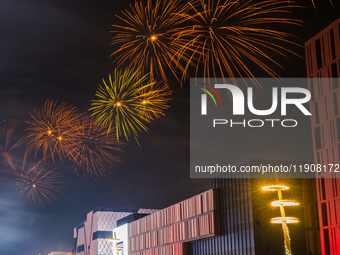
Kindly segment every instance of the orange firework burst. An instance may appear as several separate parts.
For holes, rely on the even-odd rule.
[[[110,32],[116,33],[112,40],[111,45],[120,44],[120,48],[111,54],[115,57],[115,61],[119,66],[123,64],[128,64],[128,69],[134,69],[139,68],[142,74],[150,71],[150,79],[153,81],[159,74],[167,86],[167,81],[165,68],[169,68],[179,81],[179,77],[176,74],[176,67],[186,76],[186,72],[182,65],[182,61],[190,62],[185,54],[177,55],[185,44],[183,39],[173,40],[172,36],[181,27],[184,20],[181,16],[187,11],[189,6],[181,4],[179,0],[172,0],[168,1],[156,0],[153,6],[152,0],[147,0],[145,7],[141,1],[135,1],[134,6],[130,5],[131,10],[122,12],[122,16],[117,16],[125,25],[121,25],[113,24],[114,30]]]
[[[282,46],[282,43],[292,44],[289,34],[265,27],[274,27],[275,24],[289,24],[298,25],[299,21],[295,19],[286,18],[285,15],[290,13],[290,8],[295,6],[287,4],[287,1],[273,0],[254,1],[252,0],[226,0],[220,1],[200,0],[197,6],[192,4],[189,13],[183,16],[192,24],[185,27],[175,35],[178,39],[187,38],[189,41],[179,54],[189,50],[192,56],[197,55],[197,59],[196,78],[201,65],[203,68],[203,73],[198,76],[207,77],[218,77],[217,76],[234,78],[239,76],[254,77],[253,73],[247,62],[253,63],[262,69],[268,74],[273,77],[277,77],[275,71],[264,62],[281,66],[267,54],[271,51],[283,55],[288,52],[294,54],[293,52]]]
[[[121,143],[118,144],[114,134],[107,134],[107,129],[94,123],[94,118],[89,116],[81,116],[77,125],[75,125],[72,132],[77,144],[71,154],[72,158],[69,159],[78,168],[90,175],[103,176],[115,169],[121,161],[119,156],[122,152],[121,146],[125,144]]]
[[[93,111],[92,115],[96,116],[96,122],[108,127],[108,134],[113,126],[116,128],[116,137],[119,142],[120,135],[124,134],[128,141],[129,136],[133,136],[137,142],[138,132],[148,130],[146,124],[153,120],[153,117],[158,117],[163,114],[163,110],[168,107],[166,104],[169,99],[165,97],[171,94],[171,92],[166,90],[166,86],[160,88],[154,84],[156,82],[150,82],[146,85],[142,84],[147,81],[147,75],[140,78],[138,71],[133,71],[126,69],[123,71],[115,70],[113,81],[110,74],[109,79],[109,85],[103,80],[104,86],[100,86],[96,94],[98,98],[97,100],[92,100],[92,108],[89,110]]]
[[[36,206],[39,205],[44,207],[44,200],[52,204],[52,200],[58,200],[57,193],[62,193],[64,183],[60,180],[63,176],[57,172],[55,168],[51,168],[48,164],[41,160],[37,163],[32,164],[26,169],[24,168],[22,173],[19,176],[17,180],[17,190],[19,190],[19,197],[25,196],[26,201],[31,202]]]
[[[158,83],[157,85],[153,83],[151,86],[147,86],[139,90],[137,108],[141,117],[150,120],[161,117],[161,115],[164,116],[164,112],[162,111],[169,107],[166,103],[171,99],[167,96],[170,96],[172,92],[167,90],[167,85],[161,86]]]
[[[39,109],[34,109],[34,114],[30,113],[32,120],[26,122],[30,125],[26,130],[28,132],[25,138],[28,142],[28,150],[37,152],[41,149],[44,157],[50,156],[54,162],[56,156],[61,160],[65,160],[73,149],[74,145],[74,138],[72,134],[72,128],[77,122],[78,116],[76,113],[76,107],[68,105],[64,102],[58,104],[58,101],[47,100],[43,106]]]

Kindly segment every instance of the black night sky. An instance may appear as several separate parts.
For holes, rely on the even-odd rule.
[[[154,121],[149,127],[149,132],[140,134],[140,147],[133,141],[125,147],[121,165],[107,179],[102,178],[98,181],[91,178],[79,177],[64,164],[57,164],[58,169],[64,174],[67,189],[59,196],[60,200],[42,207],[31,207],[23,198],[19,199],[16,189],[16,176],[9,166],[1,160],[0,169],[0,255],[45,255],[53,251],[70,251],[73,247],[73,228],[86,219],[86,214],[97,207],[128,208],[163,208],[209,188],[212,180],[190,179],[189,166],[190,147],[189,142],[189,81],[181,88],[175,78],[170,84],[173,91],[173,99],[170,103],[170,109],[165,112],[166,116]],[[116,68],[110,55],[114,49],[110,42],[112,36],[109,32],[113,23],[118,22],[114,15],[126,9],[133,0],[124,1],[64,0],[0,0],[0,115],[4,114],[8,119],[13,118],[22,122],[16,135],[20,135],[34,107],[39,107],[48,99],[58,99],[76,105],[79,112],[86,112],[102,79]],[[298,0],[299,4],[307,7],[296,11],[295,17],[305,21],[301,27],[291,27],[289,32],[297,37],[296,42],[303,46],[304,42],[335,20],[340,17],[340,0],[333,0],[333,8],[327,0],[315,0],[316,11],[309,0]],[[281,77],[306,77],[303,47],[294,49],[302,58],[291,55],[289,59],[278,56],[277,60],[286,70],[275,69]],[[312,150],[309,146],[303,155],[313,161]],[[21,156],[23,148],[18,148],[15,153]],[[311,136],[309,141],[300,141],[307,146],[311,144]]]

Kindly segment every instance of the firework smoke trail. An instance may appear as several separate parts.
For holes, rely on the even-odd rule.
[[[13,131],[14,132],[15,131],[19,123],[18,121],[11,119],[8,123],[8,125],[5,131],[5,137],[4,144],[0,145],[0,155],[4,158],[14,171],[16,173],[18,173],[15,167],[13,161],[15,156],[11,154],[12,150],[13,150],[22,144],[23,140],[21,139],[16,140],[18,141],[12,142]]]

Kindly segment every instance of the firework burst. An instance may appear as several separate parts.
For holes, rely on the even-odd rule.
[[[189,41],[181,51],[180,55],[189,48],[192,55],[198,55],[197,59],[196,78],[198,75],[198,71],[203,67],[203,73],[198,76],[208,77],[254,77],[252,70],[246,63],[249,62],[265,71],[269,75],[273,77],[278,76],[275,72],[266,62],[280,66],[275,60],[270,57],[267,53],[271,51],[276,54],[280,54],[285,56],[285,53],[294,53],[281,45],[285,43],[290,44],[294,44],[288,39],[292,36],[287,33],[264,27],[274,27],[276,23],[277,25],[289,24],[298,25],[299,21],[295,19],[285,18],[285,15],[290,13],[290,8],[295,6],[287,4],[287,1],[273,0],[254,1],[252,0],[224,0],[220,1],[204,0],[199,0],[197,5],[190,4],[192,9],[184,16],[192,24],[185,27],[175,35],[178,39],[187,38]]]
[[[137,109],[141,117],[150,120],[164,116],[164,110],[170,107],[166,103],[171,99],[167,96],[170,96],[172,92],[167,89],[169,88],[165,85],[161,87],[159,83],[157,85],[153,83],[151,86],[147,86],[139,90]]]
[[[123,153],[121,148],[124,143],[118,143],[114,134],[107,134],[107,129],[94,123],[94,118],[89,116],[81,116],[78,123],[72,130],[73,135],[77,144],[71,154],[70,161],[79,169],[91,176],[106,176],[106,173],[110,173],[121,161],[119,154]]]
[[[153,120],[153,117],[158,117],[163,114],[163,109],[168,107],[166,104],[169,99],[165,97],[171,94],[171,92],[166,90],[166,87],[159,88],[154,82],[147,82],[148,76],[139,77],[139,72],[126,69],[123,71],[119,70],[115,70],[114,77],[109,76],[109,83],[107,84],[103,78],[103,82],[104,86],[100,86],[96,94],[98,98],[97,100],[92,100],[92,115],[96,117],[96,122],[104,126],[108,126],[108,133],[110,133],[112,127],[115,127],[117,141],[119,141],[119,137],[124,134],[127,140],[132,135],[138,143],[137,137],[139,132],[148,130],[146,124]],[[142,84],[147,83],[146,86]]]
[[[72,134],[72,128],[77,122],[78,116],[76,113],[76,107],[68,105],[66,102],[59,103],[53,100],[47,100],[43,106],[39,109],[34,109],[34,114],[30,113],[32,120],[26,122],[29,126],[26,129],[28,132],[24,138],[28,141],[28,150],[37,152],[42,149],[43,156],[46,157],[50,156],[54,162],[56,156],[62,161],[69,157],[74,148],[74,137]]]
[[[39,205],[44,207],[44,200],[52,204],[52,200],[58,200],[57,195],[58,193],[62,193],[64,183],[61,181],[62,175],[56,171],[56,169],[51,167],[44,161],[42,160],[37,163],[31,164],[27,169],[24,168],[22,172],[19,176],[17,180],[17,190],[19,190],[19,196],[21,197],[25,195],[25,201],[32,202],[35,206]]]
[[[179,81],[179,77],[176,74],[176,69],[179,69],[186,77],[186,72],[181,63],[187,62],[191,63],[188,57],[184,54],[178,55],[178,52],[185,46],[184,39],[179,39],[174,41],[172,37],[174,33],[178,31],[184,20],[182,16],[189,8],[188,4],[183,5],[179,0],[172,0],[168,1],[156,0],[154,4],[152,0],[147,0],[145,7],[141,1],[135,1],[134,6],[130,5],[130,10],[122,11],[122,16],[117,16],[124,25],[113,24],[114,31],[110,31],[116,35],[112,39],[111,45],[120,45],[120,48],[112,53],[115,58],[114,62],[119,66],[123,64],[128,64],[128,69],[134,69],[139,68],[142,74],[150,71],[150,78],[153,82],[159,75],[167,86],[166,68],[169,68]]]

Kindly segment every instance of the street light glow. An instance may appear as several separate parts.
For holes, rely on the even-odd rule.
[[[292,223],[297,223],[299,222],[297,218],[295,217],[275,217],[277,218],[272,218],[271,221],[271,223],[277,224],[281,224],[285,221],[287,224]]]
[[[271,203],[273,207],[274,206],[298,206],[299,204],[299,202],[292,200],[277,200],[275,201],[274,201]]]
[[[300,204],[296,201],[292,200],[283,200],[282,197],[282,192],[283,190],[287,190],[290,188],[284,185],[269,185],[271,186],[266,186],[261,189],[264,191],[277,191],[278,199],[280,200],[273,201],[270,205],[280,207],[280,211],[281,217],[276,217],[271,219],[271,223],[278,224],[282,224],[282,227],[284,238],[285,255],[292,255],[291,245],[291,241],[289,231],[287,224],[293,223],[297,223],[299,222],[297,218],[295,217],[287,217],[285,211],[285,206],[296,206]]]
[[[262,190],[267,191],[273,191],[284,190],[288,190],[289,188],[289,187],[282,185],[269,185],[271,186],[266,186],[262,188]]]

